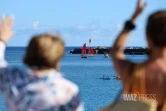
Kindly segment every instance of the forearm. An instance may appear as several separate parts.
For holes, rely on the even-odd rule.
[[[123,51],[125,47],[126,42],[128,38],[130,30],[132,30],[136,27],[134,25],[135,21],[139,15],[143,10],[145,6],[145,4],[142,0],[138,0],[137,7],[135,11],[130,20],[129,24],[127,26],[127,23],[126,23],[124,28],[117,38],[112,48],[112,52],[111,50],[113,58],[114,59],[124,59],[125,55],[124,57],[124,53]]]
[[[0,68],[6,67],[7,66],[7,62],[5,60],[5,54],[6,44],[4,42],[0,41]]]
[[[132,63],[129,61],[125,60],[124,50],[125,46],[126,43],[129,35],[129,32],[135,28],[135,24],[134,26],[135,21],[139,15],[140,15],[143,10],[145,6],[144,2],[142,1],[144,0],[138,0],[136,9],[130,20],[131,21],[126,22],[126,23],[123,30],[122,31],[118,36],[113,45],[111,50],[110,50],[112,53],[112,59],[114,63],[114,66],[117,72],[120,76],[122,80],[123,83],[125,84],[128,79],[128,74],[131,68],[132,65],[133,67],[133,63]]]
[[[113,57],[121,59],[124,59],[125,57],[124,53],[125,45],[126,44],[131,28],[132,30],[136,27],[134,25],[137,15],[137,13],[134,13],[129,22],[130,24],[128,27],[127,22],[125,25],[122,31],[118,36],[114,43],[113,47],[112,48],[112,53]]]
[[[128,29],[124,28],[115,41],[113,46],[112,47],[111,53],[112,53],[113,58],[116,57],[114,58],[119,58],[123,59],[125,57],[124,52],[125,45],[128,38],[129,34],[130,31]]]

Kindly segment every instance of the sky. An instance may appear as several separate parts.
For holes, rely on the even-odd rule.
[[[112,45],[115,39],[122,28],[125,21],[129,19],[133,13],[136,5],[137,0],[1,0],[0,9],[0,14],[1,16],[5,14],[10,15],[14,17],[14,24],[13,28],[15,32],[15,34],[12,38],[8,43],[8,46],[26,46],[34,34],[36,34],[48,32],[53,33],[60,34],[65,42],[65,46],[81,46],[85,43],[89,44],[88,43],[90,37],[92,40],[92,46],[108,46]],[[145,37],[145,29],[147,17],[153,12],[162,9],[166,9],[166,0],[145,0],[147,6],[144,11],[137,20],[136,25],[136,29],[131,33],[126,45],[129,46],[145,46],[147,45]]]

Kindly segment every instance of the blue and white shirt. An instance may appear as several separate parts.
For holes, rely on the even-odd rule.
[[[47,75],[40,77],[33,73],[35,72],[31,70],[24,71],[17,68],[12,68],[8,67],[7,63],[4,58],[5,47],[4,43],[0,41],[0,89],[1,93],[3,96],[7,105],[7,110],[10,111],[84,111],[79,95],[79,88],[73,83],[63,77],[60,73],[55,70],[50,71]]]

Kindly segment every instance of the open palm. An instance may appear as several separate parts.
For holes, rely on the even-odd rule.
[[[4,41],[6,44],[8,40],[12,37],[14,33],[12,29],[13,21],[13,19],[11,17],[7,16],[3,16],[0,23],[0,40]]]

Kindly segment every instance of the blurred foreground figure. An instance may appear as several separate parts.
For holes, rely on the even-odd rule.
[[[23,71],[17,68],[12,68],[8,67],[7,63],[4,58],[6,44],[13,34],[12,27],[13,20],[9,17],[4,16],[2,19],[0,26],[0,89],[3,96],[6,102],[7,106],[7,111],[83,111],[83,106],[81,103],[79,96],[79,88],[75,84],[64,78],[62,76],[58,71],[59,66],[59,62],[64,52],[64,44],[60,37],[56,35],[47,34],[39,35],[33,37],[29,44],[23,61],[30,69],[26,71]]]
[[[145,2],[144,4],[143,0],[138,0],[138,2],[137,7],[135,12],[129,21],[126,22],[124,27],[122,31],[117,38],[113,46],[111,51],[114,64],[117,72],[121,78],[123,85],[124,90],[123,94],[137,94],[137,99],[141,99],[142,101],[151,100],[156,100],[158,105],[157,106],[157,110],[159,111],[163,109],[163,111],[166,111],[164,107],[164,105],[166,109],[166,10],[161,10],[154,13],[149,17],[146,28],[146,38],[150,52],[149,53],[149,59],[146,61],[142,63],[132,63],[132,62],[125,59],[125,54],[124,56],[123,49],[125,48],[125,44],[128,38],[129,34],[135,27],[134,23],[135,23],[136,19],[142,12],[145,7]]]

